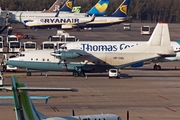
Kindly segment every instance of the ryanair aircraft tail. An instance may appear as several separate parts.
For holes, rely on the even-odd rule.
[[[74,0],[67,0],[65,4],[60,8],[60,12],[71,12],[74,5]]]
[[[91,8],[87,13],[87,14],[91,15],[95,14],[93,15],[99,16],[103,16],[105,13],[109,4],[109,0],[99,0],[97,4],[96,2],[96,5]]]
[[[130,5],[130,0],[124,0],[122,3],[111,16],[116,17],[127,17],[128,9]]]
[[[55,12],[59,10],[61,4],[61,0],[56,0],[54,3],[48,10],[44,11],[45,12]]]

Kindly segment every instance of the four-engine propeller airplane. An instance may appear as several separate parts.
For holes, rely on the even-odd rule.
[[[30,51],[19,53],[16,57],[8,59],[7,64],[17,67],[37,70],[58,71],[72,71],[74,76],[85,76],[85,72],[94,72],[92,73],[101,72],[105,72],[108,70],[113,68],[120,69],[136,64],[148,61],[154,61],[158,59],[163,59],[166,57],[171,57],[176,55],[170,43],[170,39],[168,25],[167,23],[158,23],[155,29],[148,42],[139,43],[139,45],[125,49],[120,49],[120,41],[116,41],[112,42],[112,41],[103,42],[103,43],[95,41],[88,43],[75,42],[73,43],[68,43],[63,46],[62,45],[62,49],[56,51],[44,50]]]

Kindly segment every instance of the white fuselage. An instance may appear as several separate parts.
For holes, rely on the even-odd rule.
[[[39,18],[35,18],[34,20],[26,22],[25,25],[29,27],[34,26],[41,26],[56,25],[64,25],[64,24],[68,25],[66,24],[71,25],[75,25],[89,22],[94,18],[92,17],[79,17],[73,16],[75,17],[49,17]]]
[[[59,63],[61,58],[57,56],[53,56],[50,54],[54,51],[52,50],[44,50],[32,51],[22,52],[23,56],[17,56],[16,58],[12,58],[7,62],[10,64],[14,66],[27,68],[32,69],[46,70],[59,71],[65,69],[71,71],[75,68],[74,67],[78,66],[83,67],[81,66],[88,65],[92,66],[94,68],[90,68],[86,67],[91,70],[91,69],[96,68],[93,66],[98,66],[104,66],[103,69],[107,70],[108,68],[112,68],[113,65],[114,66],[118,67],[119,65],[126,64],[124,65],[126,66],[119,66],[122,67],[122,68],[127,66],[126,65],[127,64],[132,61],[133,61],[136,57],[137,61],[143,58],[139,57],[138,59],[139,54],[133,49],[132,49],[131,53],[128,53],[131,47],[134,47],[140,45],[146,44],[146,42],[139,42],[131,41],[133,42],[121,41],[122,42],[116,41],[108,42],[102,41],[104,42],[98,41],[100,42],[88,41],[84,42],[74,42],[66,44],[63,45],[62,48],[66,48],[67,51],[73,49],[77,50],[78,49],[85,52],[86,53],[90,55],[88,56],[83,56],[77,57],[77,56],[70,58],[66,59],[66,62],[67,66],[63,66],[65,65],[63,61],[63,59],[59,65]],[[167,61],[171,61],[180,60],[180,55],[178,52],[180,49],[179,43],[175,42],[171,42],[171,46],[172,46],[175,52],[177,52],[177,56],[175,57],[167,57],[160,61],[160,62]],[[144,60],[146,59],[148,55],[144,54]],[[128,49],[128,52],[123,51]],[[151,54],[152,57],[155,54]],[[128,59],[127,58],[126,60],[127,56],[129,56]],[[106,67],[108,66],[112,66],[110,67]]]
[[[45,17],[50,17],[48,18],[52,17],[56,17],[54,16],[58,13],[43,13],[43,11],[13,11],[11,12],[10,13],[10,17],[9,21],[12,22],[19,22],[24,23],[26,21],[33,20],[37,18],[41,18],[41,19]],[[84,16],[88,14],[85,13],[60,13],[58,17],[67,17],[80,16]]]
[[[25,25],[30,27],[37,26],[42,26],[55,25],[60,26],[58,25],[68,24],[72,25],[79,24],[80,26],[91,25],[93,24],[94,25],[98,24],[102,25],[100,24],[106,24],[104,25],[109,24],[120,23],[124,21],[125,20],[121,17],[97,17],[92,21],[91,22],[92,17],[91,16],[87,17],[83,16],[66,16],[68,17],[60,15],[59,17],[37,17],[33,19],[35,20],[30,21],[25,23]],[[83,23],[85,24],[80,24]]]
[[[54,117],[43,119],[44,120],[105,120],[103,119],[108,120],[122,120],[118,115],[114,114],[96,114],[98,115],[95,114],[93,115],[86,115],[74,116],[70,116],[58,117]]]

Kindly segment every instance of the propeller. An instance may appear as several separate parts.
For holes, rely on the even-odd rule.
[[[55,50],[54,48],[54,52],[49,53],[53,56],[55,57],[53,58],[58,58],[59,60],[58,65],[62,62],[61,53],[61,51],[59,50]]]

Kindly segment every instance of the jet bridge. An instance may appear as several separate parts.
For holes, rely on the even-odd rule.
[[[2,11],[0,7],[0,35],[8,26],[9,12],[10,11]]]

